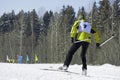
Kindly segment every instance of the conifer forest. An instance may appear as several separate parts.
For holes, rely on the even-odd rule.
[[[88,50],[87,51],[87,63],[90,64],[100,64],[109,63],[115,65],[120,65],[120,0],[113,0],[112,4],[109,0],[104,0],[99,2],[99,6],[97,6],[95,1],[90,12],[87,12],[84,8],[84,6],[79,8],[78,12],[75,12],[73,7],[69,5],[68,6],[64,6],[62,7],[60,12],[46,11],[43,16],[39,16],[39,15],[35,9],[31,11],[26,12],[22,10],[17,14],[16,14],[13,9],[12,11],[8,13],[4,13],[4,14],[0,16],[0,62],[7,62],[7,58],[14,61],[11,61],[17,63],[18,56],[22,56],[23,58],[23,63],[63,63],[65,59],[67,53],[71,45],[72,45],[70,35],[70,31],[72,26],[74,22],[80,14],[84,14],[86,19],[95,27],[97,28],[100,35],[100,41],[101,43],[110,38],[114,32],[115,37],[102,46],[101,47],[100,49],[96,49],[96,44],[92,35],[92,42],[89,46]],[[81,60],[80,56],[81,48],[79,48],[75,54],[72,61],[72,64],[81,64]]]

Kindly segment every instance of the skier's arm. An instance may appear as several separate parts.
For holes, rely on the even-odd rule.
[[[73,25],[70,33],[71,40],[72,44],[75,40],[77,33],[77,29],[79,25],[79,20],[77,21],[75,21]]]
[[[73,38],[74,38],[77,32],[77,28],[79,24],[79,21],[75,21],[70,32],[70,37]]]
[[[96,46],[99,47],[100,43],[100,37],[98,32],[96,28],[92,27],[91,32],[94,36],[96,42]]]

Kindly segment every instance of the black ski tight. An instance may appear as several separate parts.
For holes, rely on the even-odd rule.
[[[85,69],[87,69],[86,58],[86,54],[89,44],[88,42],[83,42],[85,41],[81,42],[75,43],[71,46],[70,50],[69,50],[65,60],[64,65],[66,65],[68,68],[70,64],[73,56],[74,54],[80,46],[82,46],[81,57],[82,62],[83,66],[82,68]]]

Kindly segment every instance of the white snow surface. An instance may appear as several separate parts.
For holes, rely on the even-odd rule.
[[[96,65],[97,66],[93,65],[88,65],[87,76],[82,75],[81,65],[73,64],[75,65],[70,65],[69,69],[67,70],[73,72],[78,73],[78,74],[71,73],[65,72],[56,71],[42,70],[45,69],[56,69],[60,66],[62,66],[62,64],[47,64],[49,63],[41,64],[20,64],[4,63],[0,63],[0,80],[120,80],[120,66],[110,65],[112,64]]]

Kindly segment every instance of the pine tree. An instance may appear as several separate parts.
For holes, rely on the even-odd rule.
[[[43,25],[44,28],[44,32],[46,36],[49,26],[50,18],[52,17],[53,13],[52,11],[48,11],[50,12],[46,11],[43,17],[44,27]]]
[[[75,20],[75,15],[74,8],[73,7],[68,5],[67,7],[63,6],[63,9],[62,9],[60,14],[61,16],[60,20],[62,21],[60,21],[61,23],[59,27],[60,27],[60,32],[59,30],[60,36],[58,37],[61,37],[60,45],[61,44],[60,46],[63,46],[60,51],[61,51],[61,57],[62,55],[64,59],[65,55],[66,53],[67,55],[67,51],[69,48],[70,44],[69,43],[71,39],[70,38],[70,37],[69,33],[70,35],[70,30]]]
[[[0,31],[3,33],[5,33],[9,31],[10,30],[9,19],[9,15],[5,13],[1,16],[1,18],[2,22],[1,20]]]

